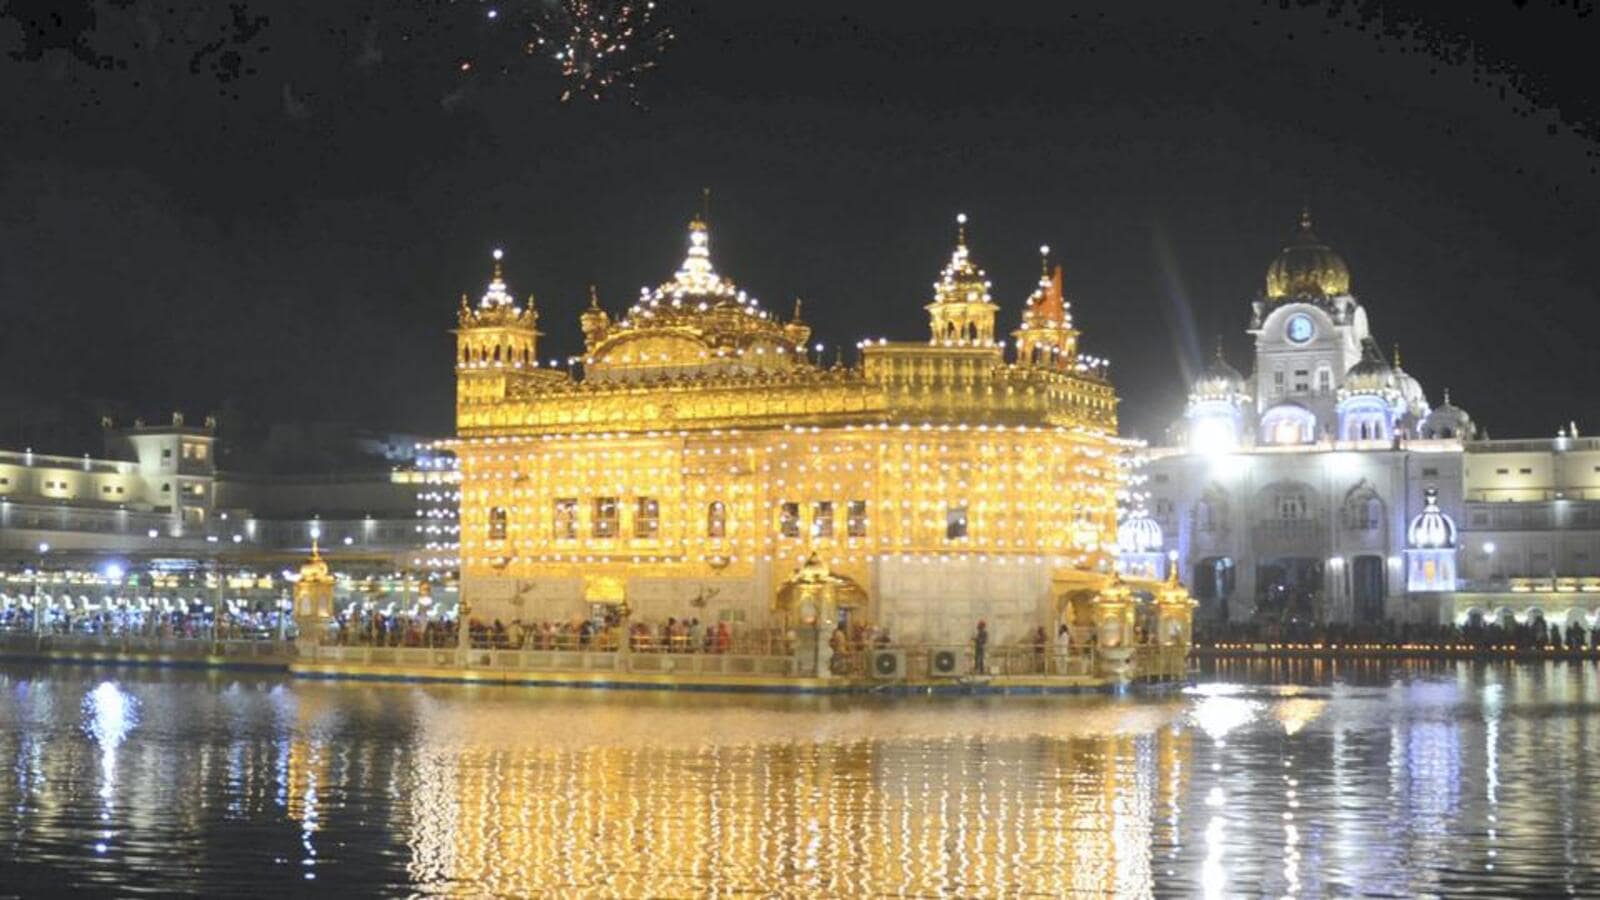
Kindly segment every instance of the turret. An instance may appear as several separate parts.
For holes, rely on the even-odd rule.
[[[985,273],[972,263],[966,243],[965,224],[967,219],[964,213],[957,216],[958,230],[957,242],[949,262],[942,271],[940,280],[934,284],[934,300],[925,306],[930,316],[930,343],[949,345],[992,346],[994,342],[994,321],[998,307],[992,302]]]
[[[611,326],[611,318],[599,305],[597,289],[593,284],[589,286],[589,305],[579,316],[580,326],[585,339],[586,351],[591,352],[607,335]]]
[[[1040,246],[1042,269],[1038,286],[1026,302],[1020,327],[1012,333],[1017,345],[1017,365],[1056,369],[1068,369],[1074,364],[1077,354],[1077,331],[1073,328],[1068,305],[1064,298],[1061,266],[1051,269],[1049,262],[1049,246]]]
[[[541,335],[537,328],[538,315],[531,294],[524,309],[517,307],[504,279],[502,267],[503,253],[497,249],[494,253],[493,271],[485,292],[474,307],[463,294],[458,315],[456,362],[458,377],[457,405],[503,400],[534,381],[548,379],[556,374],[538,369],[537,340]]]
[[[1354,442],[1390,442],[1396,435],[1396,427],[1407,405],[1398,385],[1394,368],[1385,360],[1376,342],[1369,337],[1363,341],[1363,356],[1346,374],[1336,396],[1340,440]]]
[[[782,326],[786,338],[803,354],[805,351],[806,343],[811,334],[811,328],[802,318],[802,301],[796,297],[792,318]]]
[[[1247,427],[1246,411],[1252,403],[1247,381],[1241,373],[1227,362],[1219,338],[1213,357],[1192,384],[1184,416],[1184,430],[1188,447],[1196,452],[1217,453],[1233,450],[1245,442]]]

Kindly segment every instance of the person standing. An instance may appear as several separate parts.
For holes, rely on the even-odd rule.
[[[986,673],[986,649],[989,638],[985,621],[981,620],[977,624],[976,632],[973,639],[974,649],[974,674],[982,675]]]
[[[1071,630],[1067,624],[1062,623],[1058,625],[1056,640],[1056,674],[1066,674],[1070,667],[1071,647]]]

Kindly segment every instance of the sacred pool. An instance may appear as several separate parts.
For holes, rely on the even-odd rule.
[[[1588,894],[1600,889],[1600,861],[1586,837],[1600,829],[1600,670],[1590,663],[1356,662],[1207,663],[1192,689],[1155,694],[1012,697],[776,696],[304,681],[275,674],[0,664],[0,822],[2,893],[83,892],[124,895],[316,893],[623,896],[1104,895]]]

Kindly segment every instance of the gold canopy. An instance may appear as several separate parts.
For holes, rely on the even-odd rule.
[[[773,609],[787,614],[806,602],[815,602],[819,607],[830,606],[835,608],[860,606],[867,601],[867,592],[851,578],[832,573],[829,567],[813,552],[786,582],[778,588]]]

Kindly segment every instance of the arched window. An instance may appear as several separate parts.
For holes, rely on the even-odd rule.
[[[1307,518],[1308,506],[1304,495],[1296,492],[1285,492],[1278,495],[1276,499],[1276,506],[1277,516],[1280,520],[1295,521]]]
[[[721,500],[710,503],[707,510],[706,534],[707,538],[720,539],[726,536],[726,506]]]
[[[1382,527],[1384,516],[1384,502],[1368,487],[1362,486],[1352,490],[1345,498],[1343,510],[1343,521],[1345,529],[1353,531],[1374,531]]]
[[[1260,432],[1266,442],[1279,445],[1288,445],[1312,443],[1315,439],[1316,429],[1316,417],[1307,409],[1295,404],[1281,404],[1270,409],[1261,417]]]

